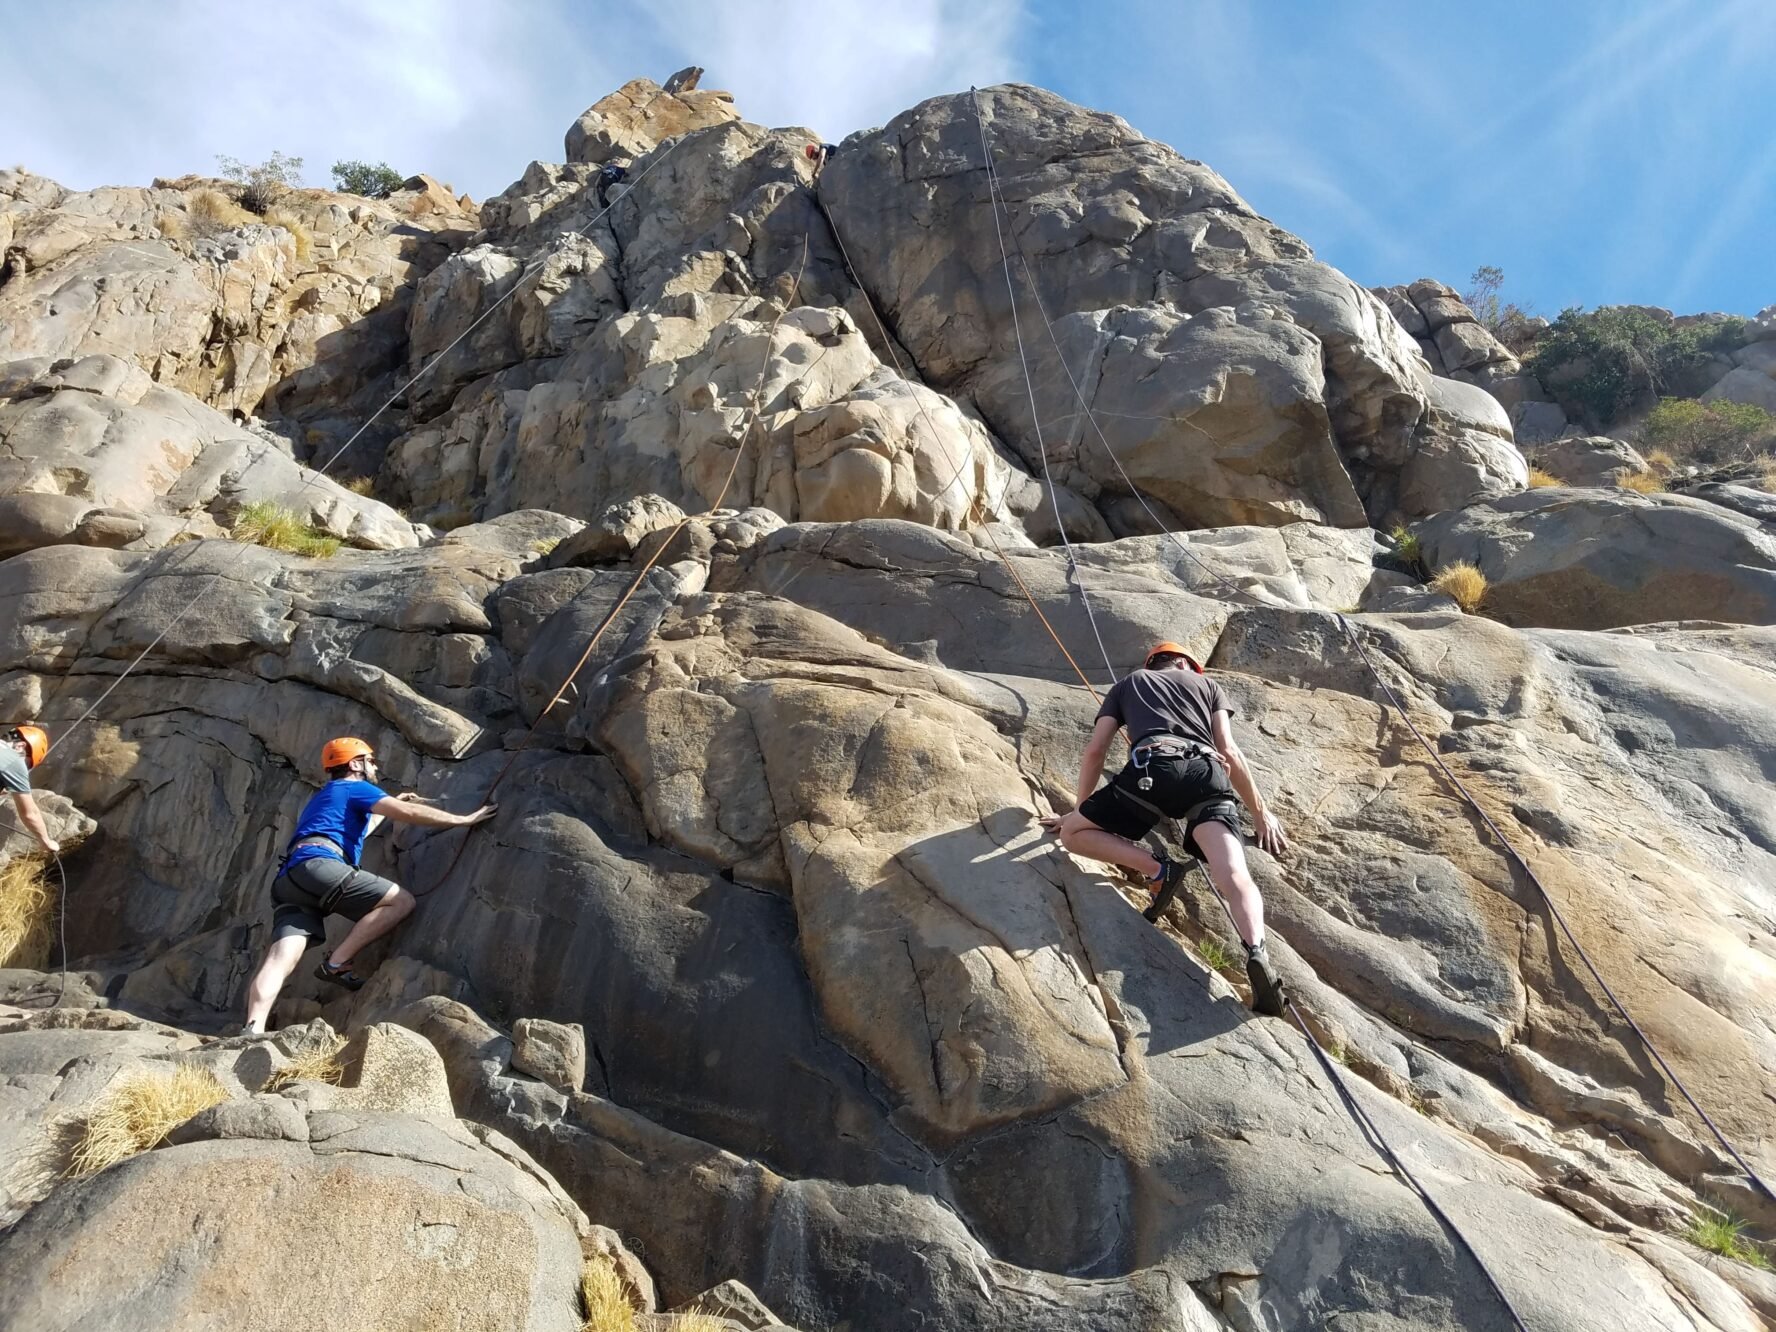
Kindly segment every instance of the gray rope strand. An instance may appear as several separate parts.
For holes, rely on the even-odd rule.
[[[1604,978],[1568,924],[1552,895],[1512,842],[1481,805],[1410,718],[1399,697],[1376,668],[1368,652],[1344,615],[1336,616],[1341,629],[1400,718],[1442,774],[1491,833],[1511,863],[1516,866],[1534,888],[1586,968],[1626,1024],[1719,1143],[1759,1191],[1775,1202],[1776,1195],[1705,1111]]]
[[[980,108],[977,90],[970,88],[986,171],[989,197],[988,201],[1002,258],[1003,273],[1010,304],[1015,339],[1027,393],[1032,421],[1052,509],[1073,579],[1110,678],[1115,682],[1118,677],[1103,639],[1058,502],[1058,490],[1053,477],[1034,392],[1033,378],[1021,333],[1021,323],[1012,275],[1010,253],[1006,243],[1000,213],[1003,203],[997,175]]]
[[[478,327],[498,309],[517,294],[527,279],[541,271],[549,256],[544,254],[522,273],[508,290],[492,303],[453,340],[370,414],[358,429],[318,467],[309,467],[297,494],[315,484],[334,463],[392,406],[415,384],[434,369]],[[112,683],[74,722],[60,731],[46,750],[46,755],[87,721],[110,696],[213,588],[223,575],[218,569],[209,578]],[[606,205],[585,224],[570,234],[583,236],[656,168],[672,156],[685,140],[682,135],[639,174],[622,196]]]

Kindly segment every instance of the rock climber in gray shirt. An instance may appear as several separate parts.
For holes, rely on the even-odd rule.
[[[1183,821],[1185,847],[1206,865],[1210,879],[1227,904],[1246,947],[1254,1010],[1273,1017],[1283,1015],[1283,990],[1265,947],[1262,899],[1246,864],[1239,812],[1241,800],[1253,816],[1257,845],[1274,855],[1287,848],[1280,821],[1266,807],[1250,768],[1230,732],[1232,707],[1224,692],[1179,644],[1163,642],[1151,649],[1143,665],[1108,690],[1082,758],[1078,789],[1080,806],[1067,814],[1043,820],[1071,853],[1138,871],[1156,895],[1178,886],[1189,864],[1154,855],[1138,842],[1163,818]],[[1097,788],[1106,755],[1117,730],[1127,728],[1131,761],[1102,789]]]
[[[46,756],[49,745],[47,733],[35,725],[21,724],[4,728],[5,743],[0,746],[0,790],[10,794],[20,821],[48,853],[55,854],[60,850],[59,843],[50,837],[48,829],[32,793],[29,772]]]

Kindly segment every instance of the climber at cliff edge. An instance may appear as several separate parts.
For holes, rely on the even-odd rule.
[[[1225,900],[1246,947],[1253,1010],[1272,1017],[1283,1014],[1283,987],[1265,948],[1262,899],[1246,865],[1239,814],[1241,801],[1252,814],[1259,848],[1278,855],[1288,846],[1280,822],[1266,807],[1251,770],[1231,733],[1232,706],[1224,691],[1180,645],[1164,641],[1151,648],[1142,665],[1108,690],[1082,757],[1078,785],[1081,803],[1071,812],[1041,820],[1071,853],[1138,871],[1156,897],[1169,898],[1187,873],[1190,864],[1154,855],[1137,843],[1163,818],[1183,821],[1185,847],[1206,865],[1212,884]],[[1130,761],[1100,790],[1098,784],[1110,744],[1120,728],[1126,728],[1130,742]]]
[[[357,738],[338,738],[323,747],[320,763],[330,780],[305,803],[272,886],[273,941],[250,986],[245,1032],[262,1035],[275,999],[310,945],[325,943],[324,917],[337,913],[355,922],[343,941],[317,965],[316,978],[356,991],[365,982],[351,970],[351,961],[364,946],[392,930],[414,910],[415,898],[395,883],[358,869],[365,840],[384,819],[436,828],[465,827],[491,818],[498,808],[490,803],[462,816],[419,803],[410,793],[391,797],[376,784],[377,763],[371,746]]]
[[[49,836],[48,829],[33,795],[29,774],[44,758],[49,748],[48,734],[41,728],[27,723],[5,728],[6,743],[0,747],[0,789],[10,793],[20,822],[38,840],[44,851],[52,855],[59,853],[59,843]]]

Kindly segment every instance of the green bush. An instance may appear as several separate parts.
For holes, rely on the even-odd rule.
[[[1756,405],[1720,401],[1705,403],[1694,399],[1665,397],[1647,416],[1642,426],[1642,442],[1650,448],[1662,449],[1679,462],[1713,465],[1746,460],[1764,452],[1776,450],[1776,416]]]
[[[1714,353],[1741,345],[1745,321],[1737,319],[1710,320],[1676,327],[1637,307],[1606,307],[1590,312],[1575,307],[1565,310],[1543,335],[1528,366],[1569,416],[1579,418],[1594,430],[1605,430],[1660,394],[1692,395],[1707,387],[1709,363]]]
[[[243,186],[238,203],[253,213],[264,214],[287,189],[301,186],[300,173],[304,159],[273,151],[270,157],[260,164],[250,165],[228,156],[217,155],[222,177]]]
[[[375,199],[384,199],[401,187],[404,178],[384,161],[373,164],[354,160],[333,163],[331,170],[337,191]]]

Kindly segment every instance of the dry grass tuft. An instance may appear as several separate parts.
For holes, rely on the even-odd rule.
[[[232,528],[232,539],[314,558],[328,558],[338,552],[340,540],[303,523],[294,512],[266,501],[258,501],[243,506]]]
[[[158,215],[155,224],[157,232],[165,239],[173,241],[183,241],[189,239],[191,230],[187,217],[183,213],[169,211]]]
[[[679,1314],[672,1318],[670,1325],[672,1332],[725,1332],[729,1325],[726,1320],[704,1313]]]
[[[127,1077],[105,1093],[87,1115],[83,1135],[73,1154],[69,1172],[76,1177],[89,1176],[160,1144],[172,1130],[204,1110],[227,1099],[227,1091],[211,1070],[193,1065],[178,1065],[166,1071],[142,1071]]]
[[[49,862],[42,856],[20,855],[0,867],[0,967],[23,968],[41,971],[47,965],[52,939],[51,888],[45,875]]]
[[[1430,582],[1432,589],[1453,598],[1464,612],[1470,614],[1477,613],[1484,601],[1488,588],[1486,576],[1474,565],[1463,561],[1458,561],[1442,568]]]
[[[1619,476],[1616,483],[1619,488],[1643,494],[1661,493],[1665,488],[1664,482],[1656,472],[1647,473],[1624,473]]]
[[[374,493],[375,477],[361,476],[344,483],[344,488],[350,492],[362,497],[370,497]]]
[[[1668,474],[1675,470],[1677,465],[1675,460],[1669,452],[1662,449],[1655,449],[1643,455],[1648,464],[1660,473]]]
[[[1701,1249],[1765,1270],[1771,1270],[1771,1262],[1757,1242],[1744,1235],[1748,1223],[1730,1212],[1718,1212],[1711,1209],[1706,1213],[1697,1212],[1681,1236]]]
[[[291,1064],[274,1072],[264,1088],[268,1093],[297,1082],[308,1081],[339,1085],[343,1078],[344,1067],[339,1058],[347,1043],[347,1038],[339,1035],[333,1042],[314,1045],[301,1050],[291,1057]]]
[[[1763,489],[1770,492],[1776,493],[1776,457],[1769,457],[1761,461],[1759,478],[1757,484]]]
[[[560,544],[561,538],[541,538],[530,543],[530,549],[534,554],[546,556],[551,553]]]
[[[193,220],[206,232],[230,230],[257,222],[257,218],[225,195],[215,190],[201,190],[190,196],[188,210]]]
[[[1539,467],[1530,467],[1528,481],[1529,488],[1552,488],[1564,486],[1566,483],[1551,473]]]
[[[1196,946],[1199,954],[1205,963],[1212,969],[1219,972],[1230,972],[1235,968],[1238,960],[1232,951],[1218,939],[1213,936],[1205,936]]]
[[[585,1317],[581,1332],[633,1332],[635,1312],[623,1282],[610,1258],[600,1255],[586,1259],[582,1269],[581,1290]]]
[[[291,212],[274,208],[265,214],[264,221],[269,225],[283,228],[291,234],[295,243],[296,256],[299,262],[307,263],[312,259],[313,239],[312,233],[302,218]]]

